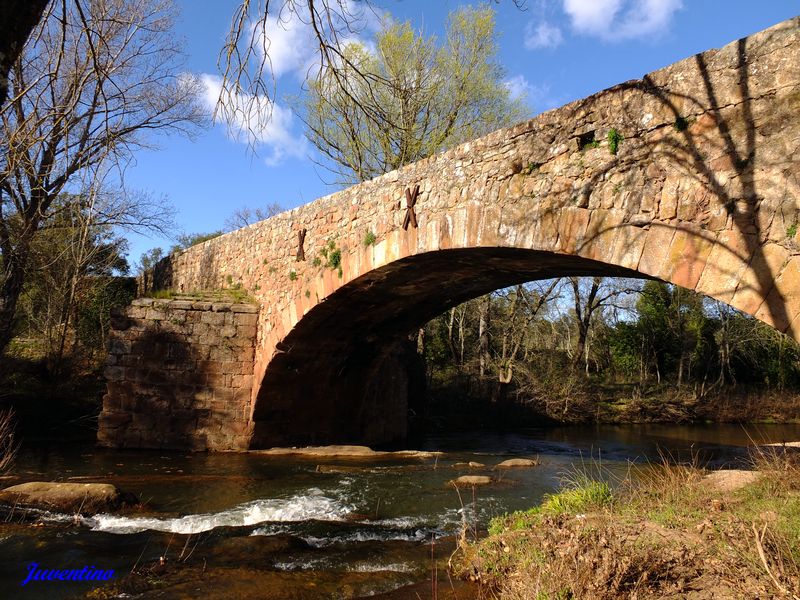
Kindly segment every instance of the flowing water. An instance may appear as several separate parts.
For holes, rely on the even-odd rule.
[[[106,451],[89,446],[24,448],[8,484],[30,480],[108,481],[139,496],[146,508],[114,515],[75,516],[42,513],[34,524],[10,522],[0,526],[0,598],[65,598],[79,596],[97,584],[69,581],[33,581],[22,587],[31,562],[45,569],[114,569],[116,580],[137,566],[150,565],[164,557],[168,565],[187,565],[184,583],[137,597],[184,598],[204,597],[225,598],[350,598],[368,596],[391,598],[429,598],[434,594],[431,581],[437,578],[439,590],[461,590],[464,598],[472,597],[471,591],[449,581],[444,570],[456,536],[464,526],[472,536],[495,515],[532,506],[578,468],[601,472],[613,482],[625,477],[631,463],[657,459],[661,454],[715,468],[746,465],[748,444],[800,440],[800,425],[624,426],[546,428],[507,433],[476,432],[427,437],[419,449],[442,451],[438,459],[363,461],[277,458],[253,454],[197,454],[157,451]],[[457,491],[447,482],[462,474],[488,474],[496,480],[491,486]],[[538,456],[541,464],[534,468],[495,470],[491,467],[507,458]],[[453,465],[471,461],[485,464],[485,468],[466,468]]]

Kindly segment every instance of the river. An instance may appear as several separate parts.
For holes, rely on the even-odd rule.
[[[68,598],[83,595],[94,586],[74,581],[23,582],[31,562],[48,569],[79,569],[85,566],[114,571],[116,578],[165,558],[169,571],[154,570],[148,583],[165,589],[127,597],[160,598],[352,598],[368,596],[397,599],[428,598],[456,590],[469,599],[471,590],[447,579],[446,564],[457,534],[465,527],[468,536],[479,535],[492,516],[534,505],[574,472],[586,469],[609,479],[612,485],[628,475],[631,463],[659,460],[660,455],[713,468],[747,465],[749,444],[800,440],[800,425],[720,425],[698,426],[629,425],[616,426],[540,428],[508,433],[469,432],[427,436],[417,448],[444,452],[438,459],[361,461],[288,459],[252,454],[198,454],[158,451],[109,451],[85,445],[24,447],[6,484],[35,480],[108,481],[139,496],[146,508],[121,515],[99,515],[77,518],[71,515],[41,514],[36,525],[11,522],[0,526],[0,598]],[[448,482],[462,474],[488,474],[496,480],[493,485],[457,492]],[[538,456],[541,464],[534,468],[491,470],[502,459]],[[453,465],[471,461],[485,464],[485,468],[466,468]]]

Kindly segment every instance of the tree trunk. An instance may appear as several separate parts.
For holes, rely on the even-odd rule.
[[[4,0],[0,5],[0,109],[6,102],[9,90],[8,81],[8,76],[12,66],[20,54],[29,36],[40,20],[49,0]],[[0,329],[0,349],[4,348],[2,341],[4,333]],[[5,319],[3,314],[6,309],[1,309],[0,318]],[[4,291],[2,300],[6,300]]]
[[[582,321],[578,321],[578,336],[577,338],[575,354],[573,358],[574,363],[578,368],[585,360],[586,349],[587,331],[583,325]]]
[[[479,320],[479,375],[484,378],[488,365],[489,359],[489,340],[488,331],[491,297],[488,293],[480,303]]]
[[[8,254],[4,268],[4,277],[0,289],[0,355],[1,357],[14,334],[14,321],[17,304],[23,288],[25,268],[28,254],[28,244],[17,246],[15,252]]]

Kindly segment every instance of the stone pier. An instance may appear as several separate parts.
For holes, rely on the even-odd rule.
[[[191,300],[169,300],[137,299],[129,308],[114,314],[105,376],[108,383],[99,425],[98,441],[101,445],[112,447],[163,448],[224,451],[247,449],[251,436],[251,403],[254,355],[259,307],[255,305]]]

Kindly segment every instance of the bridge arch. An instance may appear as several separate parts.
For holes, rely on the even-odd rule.
[[[800,192],[800,19],[792,19],[762,32],[618,86],[256,224],[198,245],[161,263],[155,278],[161,285],[187,291],[241,284],[262,302],[250,408],[255,444],[335,441],[355,438],[370,423],[395,419],[396,415],[377,416],[379,403],[368,410],[354,398],[374,393],[364,387],[382,359],[380,340],[399,336],[452,305],[502,286],[560,275],[614,275],[657,278],[719,299],[798,339],[800,328],[800,259],[797,236]],[[309,434],[309,418],[328,424]]]

